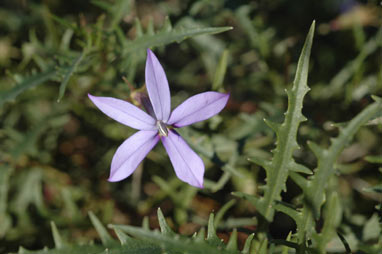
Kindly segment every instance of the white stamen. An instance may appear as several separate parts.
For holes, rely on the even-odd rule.
[[[165,125],[162,121],[158,120],[156,124],[160,135],[163,136],[167,137],[168,135],[168,129],[166,125],[166,123]]]

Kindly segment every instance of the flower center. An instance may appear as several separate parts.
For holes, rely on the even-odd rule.
[[[156,124],[156,125],[158,129],[159,135],[167,137],[168,135],[168,129],[166,124],[159,120],[158,120]]]

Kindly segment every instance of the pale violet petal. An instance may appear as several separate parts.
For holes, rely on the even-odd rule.
[[[188,145],[185,141],[178,133],[173,130],[170,130],[167,137],[163,136],[161,138],[163,144],[169,156],[171,162],[174,168],[176,174],[179,179],[191,185],[199,188],[203,188],[204,164],[202,160]]]
[[[158,60],[154,54],[150,49],[147,49],[147,56],[145,74],[146,85],[150,100],[154,110],[157,120],[161,120],[167,122],[171,112],[171,103],[170,92],[168,82],[163,68]]]
[[[113,159],[112,159],[110,176],[108,181],[114,182],[122,180],[126,178],[132,174],[141,162],[157,143],[159,140],[159,136],[157,131],[139,131],[133,135],[123,142],[119,147],[114,155]]]
[[[205,120],[219,113],[225,106],[229,98],[229,94],[220,93],[216,92],[205,92],[193,96],[184,101],[184,102],[174,109],[172,113],[168,122],[169,125],[173,125],[175,127],[181,127],[185,126],[201,121]]]
[[[94,104],[105,114],[111,118],[123,124],[136,129],[143,130],[155,130],[156,120],[145,112],[132,104],[128,102],[114,98],[108,97],[99,97],[88,94],[89,97]]]

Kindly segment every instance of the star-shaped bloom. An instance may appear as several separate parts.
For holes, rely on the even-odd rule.
[[[111,169],[109,181],[114,182],[125,179],[133,173],[140,163],[159,141],[161,140],[168,154],[177,176],[181,180],[193,186],[203,188],[204,165],[202,159],[192,150],[181,136],[176,132],[174,128],[180,128],[201,121],[205,120],[219,113],[225,106],[229,98],[228,94],[213,92],[206,92],[195,95],[186,100],[171,112],[171,103],[170,92],[168,82],[163,68],[152,51],[148,48],[145,73],[145,78],[149,99],[148,107],[146,106],[147,113],[130,103],[125,101],[109,97],[100,97],[88,95],[92,101],[104,114],[121,123],[128,126],[139,130],[120,145],[113,157],[111,164]]]

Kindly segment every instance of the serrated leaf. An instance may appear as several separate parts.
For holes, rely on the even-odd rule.
[[[325,252],[327,245],[333,238],[336,234],[337,227],[340,225],[342,218],[342,209],[339,196],[337,192],[330,193],[324,209],[325,213],[324,220],[324,224],[320,233],[315,237],[317,241],[318,248],[321,253]]]
[[[62,249],[65,245],[64,241],[63,241],[61,236],[54,222],[52,220],[51,222],[51,228],[54,242],[56,250],[57,249]]]
[[[165,218],[160,208],[158,208],[157,213],[159,224],[161,231],[161,233],[167,236],[174,236],[175,234],[172,229],[171,229],[167,223]]]
[[[236,203],[236,200],[234,199],[232,199],[220,208],[215,217],[214,224],[215,228],[217,228],[224,215],[227,211],[229,209]]]
[[[95,215],[92,211],[89,211],[88,213],[92,223],[101,239],[102,243],[106,246],[111,246],[115,244],[116,243],[115,241],[110,235],[107,230],[103,225],[101,222]]]
[[[293,153],[295,149],[299,148],[297,142],[297,135],[299,124],[306,119],[302,114],[303,101],[304,97],[309,90],[307,83],[309,64],[309,60],[315,26],[315,22],[313,22],[311,26],[298,62],[295,78],[293,84],[292,89],[287,90],[288,96],[288,108],[286,113],[284,122],[280,125],[269,121],[265,121],[276,133],[277,138],[276,147],[273,151],[273,157],[270,166],[271,170],[266,170],[266,188],[261,203],[257,202],[258,204],[257,209],[268,221],[272,221],[274,214],[274,209],[273,205],[275,201],[281,200],[281,193],[286,187],[286,182],[290,168],[290,161],[293,161]]]
[[[63,76],[64,76],[59,88],[59,93],[57,101],[60,102],[60,101],[64,95],[67,85],[70,79],[75,72],[76,72],[79,65],[84,58],[85,56],[85,50],[83,50],[83,51],[79,56],[75,58],[69,66],[65,67],[66,68],[62,67],[60,68],[64,68],[64,72]]]
[[[264,168],[265,169],[267,169],[271,163],[268,159],[262,158],[257,156],[253,156],[249,158],[248,157],[248,161],[252,162]]]
[[[111,225],[120,229],[127,233],[145,241],[147,244],[150,243],[155,244],[161,246],[163,250],[178,251],[183,253],[196,254],[238,254],[238,252],[234,251],[225,250],[220,247],[208,244],[207,242],[199,243],[194,242],[190,239],[186,239],[180,236],[175,238],[164,235],[156,232],[144,230],[140,228],[130,226],[120,225]]]
[[[212,86],[212,90],[218,91],[216,90],[218,90],[222,87],[227,67],[228,59],[228,55],[229,51],[227,50],[228,49],[224,50],[222,54],[216,69]]]
[[[294,160],[291,160],[288,165],[288,170],[293,172],[302,173],[310,175],[313,173],[310,169],[303,165],[295,162]]]
[[[138,50],[161,46],[174,42],[178,43],[190,37],[196,36],[204,34],[214,34],[224,32],[232,29],[232,27],[218,27],[196,28],[183,28],[179,27],[169,31],[163,31],[153,35],[144,35],[138,38],[133,41],[129,41],[125,43],[123,52],[121,56],[125,56],[130,53],[135,52]]]
[[[121,230],[118,228],[113,228],[113,229],[119,240],[121,244],[122,245],[126,245],[129,241],[130,239],[131,241],[131,238]]]
[[[194,241],[198,243],[205,242],[205,229],[203,226],[199,231],[199,232],[194,234],[193,237],[193,239],[196,240]]]
[[[212,245],[215,246],[220,246],[222,245],[222,241],[216,234],[216,230],[214,224],[214,215],[212,212],[209,217],[208,223],[207,234],[207,242]]]
[[[377,155],[375,156],[367,156],[366,155],[365,160],[371,163],[380,164],[382,164],[382,157],[381,155]]]
[[[355,117],[340,131],[338,136],[332,140],[332,144],[327,150],[323,151],[317,152],[318,148],[314,145],[313,151],[321,156],[317,158],[318,162],[318,165],[313,178],[309,187],[309,191],[306,193],[306,197],[309,203],[313,205],[313,210],[315,218],[319,218],[320,214],[320,209],[323,203],[325,193],[325,189],[328,183],[330,178],[335,172],[333,169],[338,157],[346,146],[352,139],[357,131],[378,112],[382,111],[382,102],[377,101],[371,104],[362,111]]]
[[[29,89],[37,86],[51,79],[55,76],[56,71],[52,68],[49,69],[43,72],[30,77],[25,78],[22,82],[11,89],[6,91],[1,91],[0,94],[0,107],[6,102],[16,98],[18,95]]]
[[[264,209],[260,199],[257,197],[253,195],[248,194],[241,192],[233,192],[232,195],[239,197],[248,201],[253,204],[256,208],[256,209],[260,211],[260,209]]]
[[[268,126],[277,134],[278,133],[281,126],[281,124],[279,123],[277,123],[267,119],[264,119],[264,121],[267,125]]]
[[[304,193],[307,191],[308,185],[309,183],[307,179],[306,179],[298,173],[296,172],[290,172],[289,175],[294,182],[303,190],[303,194]]]
[[[231,234],[228,242],[226,248],[228,250],[236,251],[238,250],[237,235],[237,231],[238,230],[234,229]]]
[[[380,185],[376,185],[372,187],[362,189],[364,190],[362,191],[369,192],[382,193],[382,184],[378,184]]]
[[[324,154],[325,150],[318,146],[315,142],[310,141],[307,143],[309,147],[312,151],[316,157],[316,158],[320,158],[324,156]]]
[[[252,241],[254,237],[254,233],[253,233],[249,235],[246,240],[242,251],[242,254],[249,254],[251,249]]]
[[[369,220],[366,223],[363,229],[362,233],[363,237],[362,237],[365,242],[375,239],[377,239],[380,235],[381,237],[381,228],[378,216],[377,214],[373,214]]]
[[[299,227],[302,221],[302,217],[301,213],[296,210],[296,209],[292,207],[289,204],[279,201],[274,205],[274,208],[278,211],[282,212],[292,218],[298,226]]]

